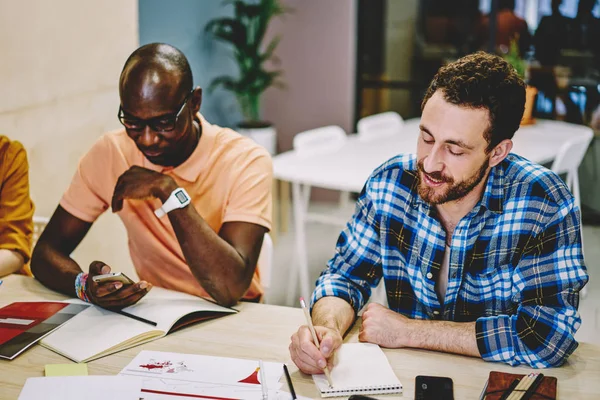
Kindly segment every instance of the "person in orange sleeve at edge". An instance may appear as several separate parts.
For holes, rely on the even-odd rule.
[[[33,221],[34,205],[30,198],[27,154],[21,143],[11,140],[5,136],[0,136],[0,277],[17,272],[26,275],[31,275],[28,264],[31,256],[31,246],[33,231]]]
[[[32,272],[37,279],[51,289],[109,308],[120,308],[136,303],[155,285],[200,296],[209,296],[221,305],[230,306],[241,300],[260,301],[262,290],[256,266],[264,236],[271,228],[271,209],[272,161],[267,151],[250,139],[229,129],[210,124],[199,112],[203,89],[193,86],[192,73],[186,57],[177,49],[167,44],[153,43],[138,48],[128,58],[120,76],[118,117],[124,129],[102,135],[80,161],[76,173],[33,251]],[[130,254],[135,268],[141,280],[133,285],[116,282],[95,283],[92,276],[111,272],[111,267],[100,261],[91,262],[87,274],[70,256],[96,219],[110,207],[122,219],[127,231]]]

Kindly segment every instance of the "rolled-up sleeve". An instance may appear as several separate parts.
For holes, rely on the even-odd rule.
[[[544,229],[527,245],[513,275],[513,287],[515,287],[518,306],[514,314],[483,317],[476,321],[476,334],[479,351],[484,360],[504,362],[513,365],[525,364],[534,368],[554,367],[563,364],[578,346],[574,336],[582,321],[578,312],[579,292],[588,280],[582,252],[579,215],[572,198],[562,203],[545,225]]]

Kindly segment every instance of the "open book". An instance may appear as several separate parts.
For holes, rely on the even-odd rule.
[[[233,309],[220,306],[207,300],[195,296],[158,287],[154,287],[145,297],[136,304],[123,309],[125,312],[158,323],[155,327],[131,318],[96,306],[92,306],[82,312],[41,341],[41,345],[66,357],[76,362],[87,362],[150,341],[160,338],[175,330],[192,323],[238,312]]]
[[[367,343],[345,343],[334,354],[334,364],[330,371],[333,387],[330,387],[324,374],[313,375],[313,379],[323,397],[349,396],[355,394],[386,394],[402,392],[402,385],[393,371],[385,355],[378,345]]]

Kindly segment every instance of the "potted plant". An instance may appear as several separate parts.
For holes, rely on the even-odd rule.
[[[260,111],[262,93],[272,85],[282,87],[283,83],[278,78],[282,75],[282,70],[267,70],[264,65],[269,61],[279,61],[273,54],[280,40],[279,36],[275,37],[265,46],[262,42],[271,19],[287,12],[279,0],[259,0],[252,3],[247,3],[241,0],[224,2],[224,4],[234,4],[234,16],[214,19],[205,26],[205,31],[220,40],[231,45],[234,51],[234,57],[239,68],[239,77],[219,76],[212,81],[208,89],[209,92],[220,86],[234,93],[239,104],[244,118],[238,125],[240,133],[247,135],[266,148],[272,155],[276,151],[276,132],[271,123],[262,120]]]
[[[526,76],[527,72],[527,64],[525,60],[521,58],[518,43],[518,34],[516,38],[511,39],[509,48],[507,53],[504,57],[515,69],[521,78],[527,82]],[[529,125],[535,123],[535,118],[533,118],[533,109],[535,102],[535,100],[538,90],[534,87],[528,84],[526,87],[526,101],[523,116],[521,121],[521,125]]]

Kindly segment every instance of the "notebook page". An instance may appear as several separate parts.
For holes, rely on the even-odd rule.
[[[392,369],[387,358],[378,345],[367,343],[348,343],[343,345],[335,352],[334,365],[330,371],[333,384],[333,388],[329,387],[325,374],[313,375],[313,379],[323,397],[348,395],[354,393],[372,394],[391,393],[398,393],[402,391],[402,386]]]
[[[91,307],[78,314],[77,318],[72,319],[66,324],[42,340],[41,344],[77,362],[82,362],[110,348],[118,346],[134,337],[154,332],[152,336],[163,336],[165,332],[145,323],[96,307]]]
[[[181,292],[177,292],[154,286],[147,296],[141,301],[122,310],[132,314],[157,322],[157,328],[166,334],[177,321],[188,314],[201,311],[208,312],[235,313],[235,310],[225,308],[201,298]]]

